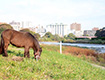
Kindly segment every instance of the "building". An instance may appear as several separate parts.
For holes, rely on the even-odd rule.
[[[74,33],[73,33],[76,37],[83,36],[83,31],[74,31]]]
[[[20,22],[17,22],[13,21],[9,23],[13,28],[15,30],[19,31],[21,27],[21,26]]]
[[[24,21],[24,23],[22,20],[21,25],[22,28],[27,28],[32,27],[32,22],[28,21]]]
[[[95,36],[96,30],[84,30],[84,36]]]
[[[69,32],[73,34],[77,37],[82,36],[83,36],[84,31],[80,30],[82,31],[77,31],[73,30]]]
[[[91,30],[95,30],[96,31],[100,29],[97,27],[95,27]]]
[[[36,28],[33,27],[29,27],[30,32],[31,31],[36,32]]]
[[[65,29],[67,29],[67,25],[61,23],[59,24],[55,23],[57,24],[51,24],[46,26],[46,32],[50,32],[54,35],[57,34],[62,37],[64,37],[64,35],[65,35],[67,30]]]
[[[80,38],[85,39],[89,38],[87,39],[97,38],[97,36],[80,36],[76,38],[80,39],[78,38],[82,39]]]
[[[0,22],[0,26],[1,24],[5,24],[6,23]]]
[[[39,35],[42,37],[45,35],[46,31],[46,29],[42,26],[38,26],[36,27],[35,28],[35,33],[41,34]]]
[[[100,29],[98,27],[94,27],[94,28],[91,29],[93,30],[84,30],[84,36],[95,36],[96,31]]]
[[[81,31],[81,24],[76,23],[72,23],[70,26],[70,30]]]
[[[83,31],[81,29],[81,24],[76,23],[72,23],[70,26],[70,30],[72,34],[73,33],[76,37],[81,36],[83,35]]]
[[[24,28],[28,28],[32,27],[32,23],[30,21],[22,22],[17,22],[13,21],[9,23],[13,28],[15,30],[19,31],[19,30]]]

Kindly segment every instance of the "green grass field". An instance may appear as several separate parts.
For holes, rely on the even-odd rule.
[[[34,58],[33,52],[31,49],[30,52],[31,57],[30,59],[26,58],[25,57],[23,61],[13,61],[12,58],[14,56],[19,56],[23,57],[23,55],[24,51],[16,50],[16,48],[12,48],[11,45],[8,50],[8,57],[2,57],[4,56],[0,55],[0,80],[38,80],[42,79],[49,80],[105,80],[105,70],[98,68],[93,66],[87,62],[75,56],[71,55],[66,55],[58,53],[55,49],[55,51],[48,51],[45,45],[45,49],[43,46],[43,51],[41,57],[42,58],[38,61],[37,62]]]

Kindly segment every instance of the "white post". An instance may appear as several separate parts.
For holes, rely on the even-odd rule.
[[[60,52],[62,55],[62,41],[60,41]]]

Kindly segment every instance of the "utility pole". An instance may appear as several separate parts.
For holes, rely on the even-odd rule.
[[[60,54],[62,54],[62,41],[60,41]]]

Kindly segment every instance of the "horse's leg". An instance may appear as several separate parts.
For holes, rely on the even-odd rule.
[[[36,58],[36,54],[35,56],[36,50],[34,49],[33,48],[34,52],[34,58]]]
[[[30,57],[29,50],[28,49],[27,56],[29,59]]]
[[[36,51],[37,51],[35,47],[33,47],[34,53],[34,57],[36,60]]]
[[[3,54],[4,53],[3,44],[3,39],[1,37],[1,41],[0,50],[0,54]]]
[[[0,46],[0,54],[2,54],[3,53],[2,46]]]
[[[26,57],[26,49],[24,49],[24,57]]]
[[[7,47],[8,49],[9,42],[8,41],[6,42],[5,43],[3,47],[4,49],[4,55],[3,56],[7,57],[8,56],[7,51]]]
[[[30,58],[29,49],[30,48],[25,48],[24,57],[28,56],[26,57]]]
[[[26,54],[28,58],[30,58],[29,49],[28,47],[26,50]]]

